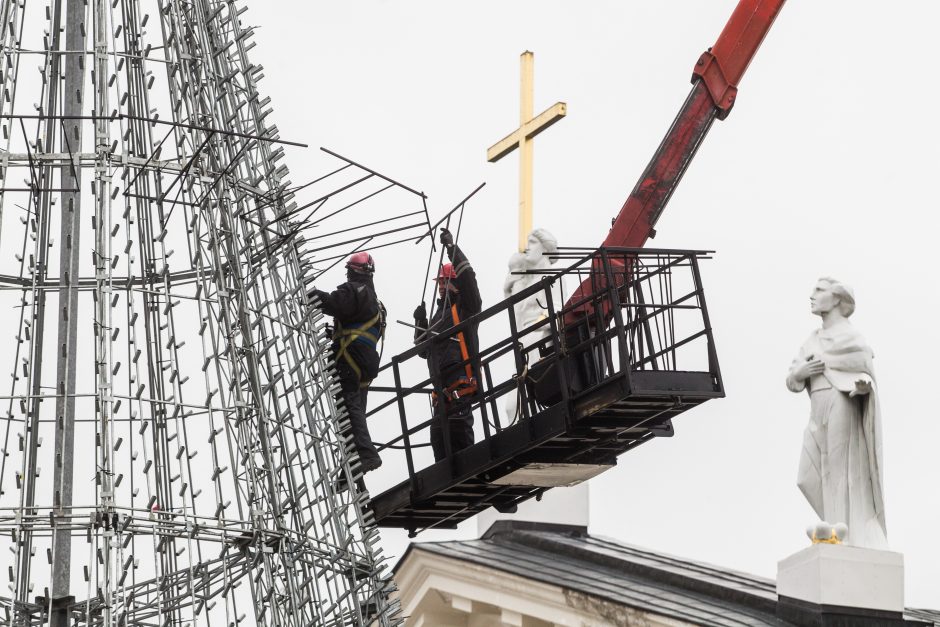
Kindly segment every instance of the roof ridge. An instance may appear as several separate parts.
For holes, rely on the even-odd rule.
[[[595,536],[591,535],[585,539],[610,544],[622,549],[626,549],[655,558],[665,560],[672,560],[680,563],[684,566],[693,566],[704,571],[711,571],[726,576],[730,575],[759,584],[763,584],[775,587],[775,580],[770,578],[700,560],[686,558],[676,555],[646,548],[638,545],[634,545],[604,536]]]
[[[746,591],[735,585],[724,585],[717,581],[708,581],[679,572],[680,565],[672,565],[673,569],[661,568],[647,564],[594,551],[585,546],[577,546],[574,541],[590,540],[593,536],[586,535],[580,538],[567,537],[545,532],[513,531],[507,533],[495,535],[485,541],[500,544],[515,544],[538,550],[592,562],[604,567],[647,578],[676,588],[720,598],[724,598],[744,606],[773,614],[776,610],[776,592],[765,590]]]

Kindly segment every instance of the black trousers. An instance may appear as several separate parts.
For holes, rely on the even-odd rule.
[[[470,397],[450,401],[436,402],[434,406],[434,413],[430,431],[430,439],[435,461],[439,461],[447,457],[444,442],[444,429],[441,423],[445,423],[450,440],[450,449],[452,453],[470,446],[474,443],[473,422]]]
[[[351,434],[358,453],[362,461],[376,459],[380,457],[373,443],[367,426],[366,413],[368,388],[360,388],[360,379],[354,370],[341,359],[337,364],[337,372],[340,380],[342,397],[348,414]]]

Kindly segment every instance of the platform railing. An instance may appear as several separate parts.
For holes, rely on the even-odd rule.
[[[535,419],[548,408],[583,395],[617,377],[630,381],[631,373],[688,371],[709,372],[720,386],[720,376],[698,263],[709,254],[704,251],[613,248],[588,249],[564,248],[553,256],[551,268],[527,273],[541,275],[536,283],[442,333],[427,339],[391,359],[379,372],[391,372],[393,386],[372,386],[369,397],[385,396],[381,402],[370,401],[369,416],[398,414],[399,433],[376,447],[380,450],[403,449],[410,481],[414,482],[416,471],[415,451],[428,446],[429,428],[435,419],[430,401],[432,391],[443,399],[440,375],[413,365],[437,342],[448,342],[475,324],[479,328],[480,351],[469,360],[478,381],[477,391],[471,398],[472,411],[485,443],[507,428]],[[530,298],[538,298],[546,314],[534,323],[521,326],[515,315],[516,306]],[[593,289],[564,300],[567,286],[580,286],[588,278]],[[448,463],[453,453],[446,423],[441,425],[446,456],[442,463]],[[516,412],[512,417],[499,410],[510,394],[516,395]]]

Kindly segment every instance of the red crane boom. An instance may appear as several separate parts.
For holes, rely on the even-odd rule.
[[[619,213],[602,245],[613,247],[641,247],[655,233],[654,226],[715,119],[725,119],[735,102],[738,84],[786,0],[740,0],[714,46],[702,54],[693,70],[693,87],[675,120]],[[568,301],[569,306],[592,294],[592,281],[588,278]]]

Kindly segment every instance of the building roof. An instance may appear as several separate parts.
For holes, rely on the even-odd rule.
[[[422,551],[491,568],[562,588],[567,591],[692,623],[731,627],[746,625],[792,625],[776,617],[777,596],[774,580],[652,551],[607,538],[588,535],[584,528],[511,521],[497,521],[482,538],[475,540],[423,543],[412,544],[398,565],[405,561],[412,550]],[[904,618],[923,624],[940,626],[940,613],[926,610],[908,610]]]

